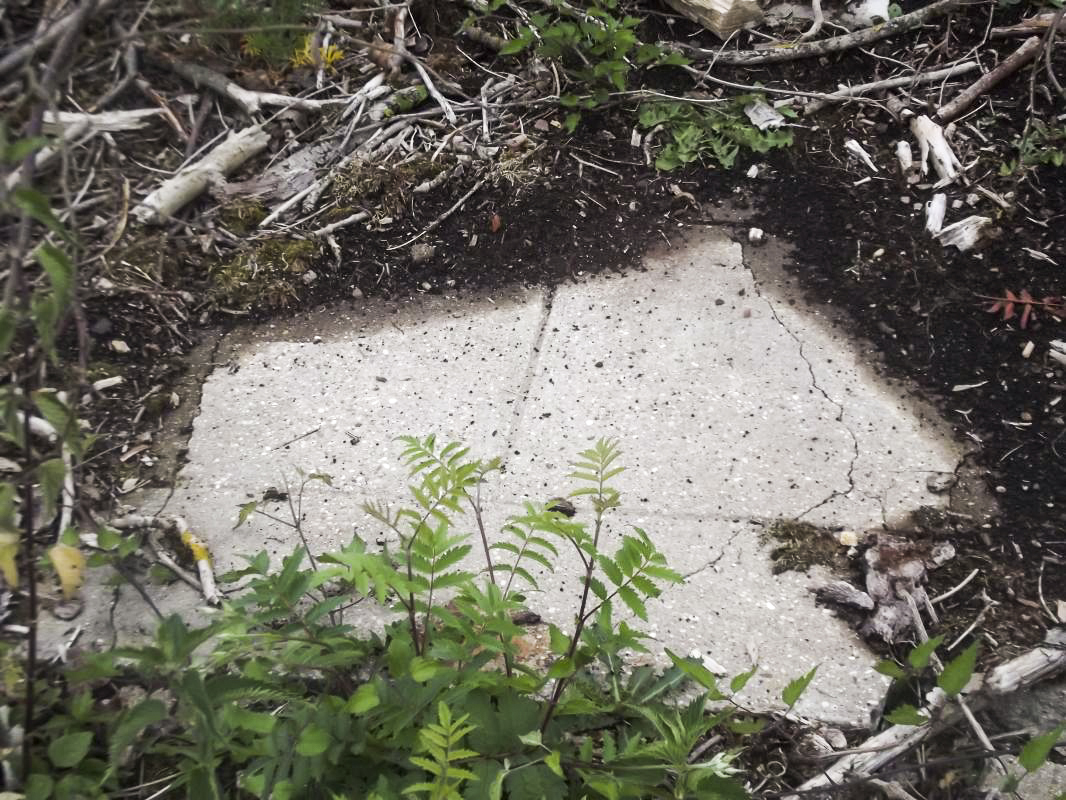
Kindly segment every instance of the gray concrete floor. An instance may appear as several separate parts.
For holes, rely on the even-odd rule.
[[[824,575],[772,574],[768,551],[758,538],[768,520],[786,516],[851,529],[878,527],[938,498],[924,488],[930,473],[954,471],[960,456],[939,425],[873,374],[866,350],[840,333],[829,318],[792,297],[773,248],[754,252],[746,261],[740,247],[711,230],[647,259],[647,271],[471,300],[436,296],[397,305],[371,300],[226,337],[215,360],[226,363],[207,378],[184,469],[166,512],[181,514],[211,546],[220,572],[263,548],[280,557],[296,546],[291,531],[260,517],[233,532],[238,507],[300,468],[331,473],[334,487],[310,486],[304,502],[313,550],[341,546],[355,530],[371,542],[380,533],[358,508],[365,499],[404,500],[406,478],[393,437],[412,434],[464,440],[479,454],[504,458],[507,472],[486,491],[490,523],[499,525],[527,499],[542,500],[567,492],[567,461],[600,436],[619,438],[629,470],[618,479],[625,503],[612,520],[609,536],[617,538],[632,524],[645,528],[687,580],[650,606],[653,648],[700,653],[734,673],[761,665],[741,700],[757,708],[773,707],[785,683],[818,664],[818,676],[797,710],[826,721],[863,724],[881,700],[887,681],[872,670],[874,660],[849,627],[815,604],[808,589]],[[578,586],[573,559],[565,559],[529,604],[551,622],[569,625]]]

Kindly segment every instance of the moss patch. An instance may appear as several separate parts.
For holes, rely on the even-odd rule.
[[[823,565],[839,575],[850,573],[852,565],[847,555],[848,548],[840,544],[836,536],[829,530],[795,520],[779,520],[771,524],[760,537],[763,544],[773,545],[770,556],[774,563],[772,570],[774,575],[789,571],[805,571],[813,565]]]
[[[311,241],[293,239],[265,241],[251,250],[240,253],[230,261],[212,267],[210,271],[211,285],[210,294],[214,304],[238,310],[247,310],[253,307],[283,308],[297,298],[302,274],[308,271],[319,254],[317,245]]]
[[[454,159],[440,157],[436,162],[421,156],[404,163],[387,167],[356,160],[336,176],[333,183],[333,196],[339,206],[349,207],[377,208],[389,216],[398,217],[403,215],[414,188],[424,181],[431,180],[454,164]]]
[[[246,233],[256,228],[259,224],[268,214],[266,208],[259,201],[237,201],[227,206],[221,210],[221,218],[223,223],[231,232],[239,234]]]

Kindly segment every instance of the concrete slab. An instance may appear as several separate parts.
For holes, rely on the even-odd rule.
[[[189,460],[167,510],[184,516],[213,549],[220,570],[242,563],[237,556],[265,549],[282,556],[295,546],[291,532],[262,518],[231,532],[239,506],[298,467],[332,473],[335,488],[312,486],[305,500],[309,536],[316,551],[341,545],[357,525],[364,536],[374,537],[358,507],[368,497],[398,498],[404,483],[392,438],[407,433],[464,439],[482,455],[503,455],[508,471],[488,492],[490,522],[498,524],[526,498],[544,500],[565,490],[568,459],[601,435],[620,438],[632,469],[618,478],[626,495],[607,536],[617,537],[632,523],[646,528],[689,581],[649,607],[656,643],[684,653],[699,650],[734,673],[761,664],[743,699],[755,708],[771,707],[787,681],[819,663],[819,676],[798,710],[827,721],[865,725],[869,709],[880,704],[886,680],[872,670],[873,658],[844,624],[812,602],[809,575],[771,575],[767,549],[757,541],[763,520],[785,516],[857,528],[881,524],[888,514],[937,501],[923,490],[927,473],[953,470],[959,457],[938,427],[920,419],[865,367],[860,349],[792,299],[765,263],[757,283],[738,246],[711,232],[689,244],[649,258],[644,272],[491,299],[433,298],[397,307],[371,301],[357,313],[337,309],[223,341],[218,360],[231,359],[208,378],[189,446]],[[566,560],[530,604],[542,615],[566,625],[577,581]]]

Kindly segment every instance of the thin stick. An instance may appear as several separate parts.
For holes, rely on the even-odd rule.
[[[978,69],[980,65],[972,60],[963,63],[930,72],[902,76],[883,80],[843,87],[835,93],[827,95],[820,99],[813,100],[804,107],[803,112],[806,117],[834,102],[844,102],[858,95],[881,90],[907,86],[907,87],[934,82]]]
[[[979,574],[980,570],[976,568],[956,586],[950,590],[932,599],[931,603],[936,604],[944,601],[954,595],[969,583]]]
[[[283,443],[273,448],[272,451],[278,450],[303,439],[321,430],[322,425],[319,425],[314,428]]]
[[[361,211],[343,219],[327,225],[314,231],[310,235],[313,237],[323,237],[339,229],[365,220],[369,218],[369,214],[365,211]]]
[[[966,111],[983,95],[1015,73],[1036,57],[1041,48],[1041,37],[1034,36],[1028,39],[1016,50],[995,68],[983,76],[969,87],[961,92],[952,100],[940,108],[935,116],[939,122],[950,122]]]
[[[452,206],[418,234],[403,243],[386,248],[390,251],[405,247],[416,241],[425,235],[433,231],[457,210],[474,194],[487,182],[489,176],[484,176],[476,182],[472,188],[468,191]]]

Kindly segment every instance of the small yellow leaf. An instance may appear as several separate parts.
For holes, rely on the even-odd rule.
[[[75,596],[81,586],[86,563],[84,555],[79,548],[60,543],[49,549],[49,557],[58,575],[64,597],[69,600]]]
[[[0,536],[0,571],[9,587],[15,589],[18,585],[18,575],[16,559],[19,549],[20,537],[18,533],[2,532]]]
[[[211,556],[206,544],[190,531],[186,531],[181,534],[181,540],[189,550],[193,558],[197,562],[204,562],[211,563]]]

